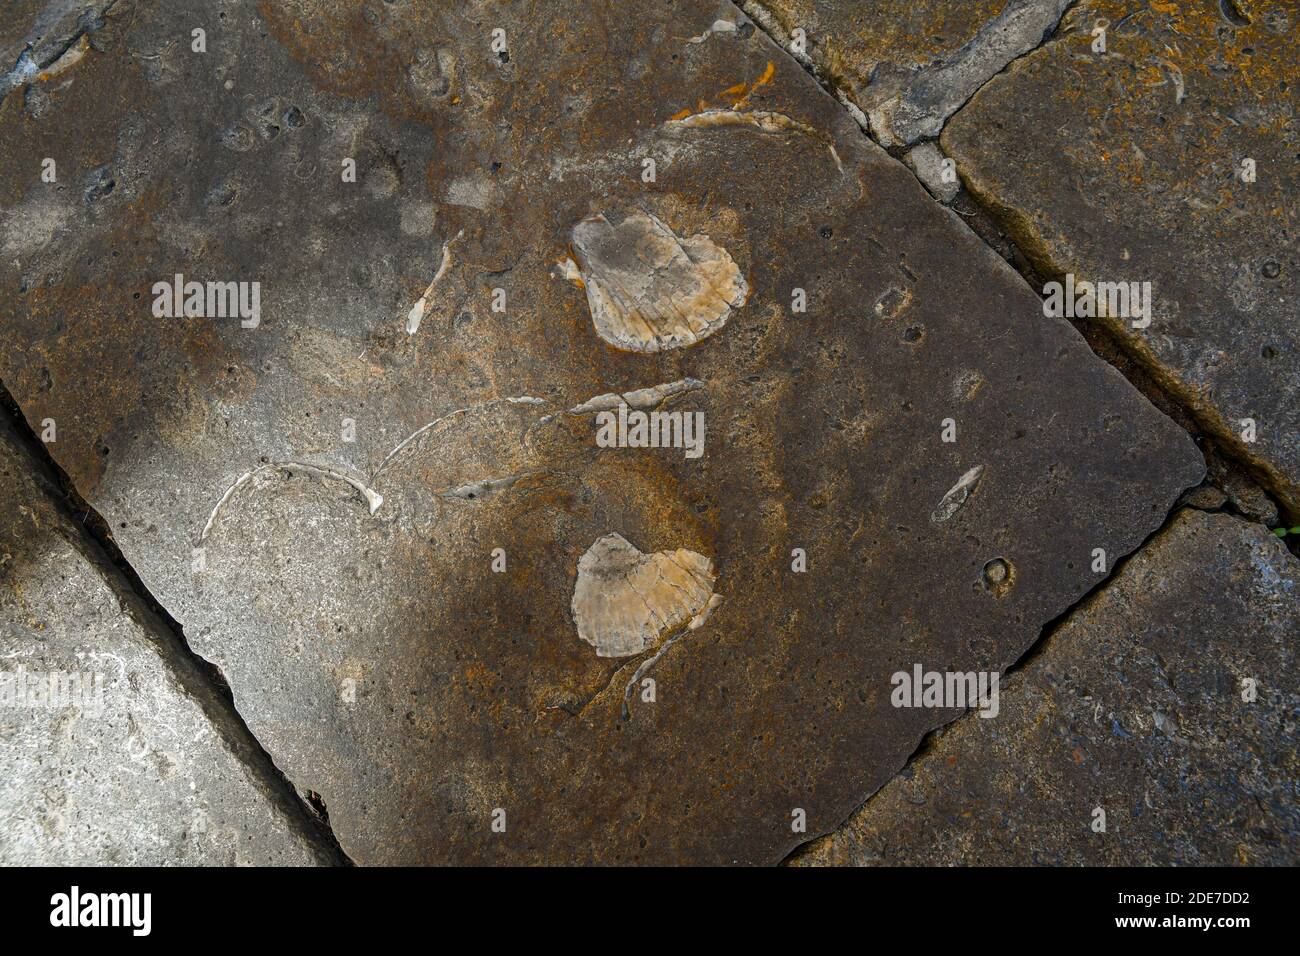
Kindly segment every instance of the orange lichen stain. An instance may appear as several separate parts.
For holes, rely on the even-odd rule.
[[[775,73],[775,63],[769,60],[764,71],[753,83],[741,82],[725,89],[719,94],[720,102],[730,98],[729,105],[731,109],[739,110],[744,108],[754,91],[770,82]],[[670,120],[682,120],[695,113],[704,113],[718,107],[711,107],[707,99],[700,97],[697,101],[695,109],[685,108],[670,117]]]
[[[1169,14],[1174,14],[1178,12],[1179,8],[1177,3],[1171,2],[1160,2],[1160,0],[1151,0],[1151,7],[1158,12]]]
[[[775,67],[774,62],[768,61],[766,68],[762,74],[753,83],[750,87],[748,92],[741,96],[739,100],[734,104],[733,108],[739,109],[746,104],[751,96],[761,87],[769,83],[775,74]]]

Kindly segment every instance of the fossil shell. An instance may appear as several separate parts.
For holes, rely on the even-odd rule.
[[[715,575],[711,560],[698,553],[683,549],[645,554],[615,532],[599,538],[581,557],[571,607],[580,638],[594,646],[599,657],[625,657],[656,647],[669,634],[691,623],[695,618],[710,609]]]
[[[601,339],[622,350],[651,353],[695,344],[724,326],[733,308],[742,306],[749,292],[747,282],[728,253],[703,234],[681,239],[659,219],[637,210],[615,225],[602,214],[584,219],[573,228],[573,246],[595,328]]]

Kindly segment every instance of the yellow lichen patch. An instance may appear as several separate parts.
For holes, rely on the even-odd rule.
[[[769,61],[764,71],[752,84],[749,88],[748,92],[743,94],[734,104],[734,108],[738,109],[746,105],[750,97],[761,87],[770,83],[775,73],[775,66],[773,62]]]

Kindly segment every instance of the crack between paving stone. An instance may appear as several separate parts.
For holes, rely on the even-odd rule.
[[[1039,52],[1059,40],[1069,14],[1079,6],[1082,0],[1072,0],[1063,10],[1054,27],[1037,45],[1012,58],[999,71],[982,83],[954,109],[943,121],[939,133],[925,139],[937,143],[951,119],[959,113],[981,92],[991,83],[1008,73],[1019,61]],[[919,144],[919,141],[902,147],[909,150]]]
[[[1284,504],[1288,496],[1279,490],[1285,484],[1275,466],[1250,452],[1226,425],[1217,409],[1206,409],[1159,362],[1103,323],[1084,319],[1067,319],[1099,359],[1117,370],[1141,395],[1188,433],[1209,463],[1216,456],[1242,479],[1253,485],[1277,507],[1284,524],[1300,524],[1300,517]],[[733,6],[788,57],[801,67],[833,99],[842,106],[867,137],[912,175],[935,203],[957,214],[957,219],[1016,272],[1041,301],[1045,280],[1061,278],[1067,270],[1045,255],[1030,255],[1026,243],[1015,235],[1015,211],[996,202],[993,196],[979,195],[963,176],[964,193],[981,216],[1002,233],[998,238],[1007,245],[1010,254],[1004,253],[985,235],[966,220],[962,211],[935,198],[912,168],[900,159],[903,154],[923,143],[937,144],[943,132],[898,147],[885,147],[872,133],[863,111],[851,100],[847,86],[839,77],[825,77],[810,56],[793,54],[771,28],[785,29],[774,14],[758,0],[733,0]],[[1054,28],[1039,44],[1013,58],[999,71],[983,83],[944,121],[943,128],[990,84],[1010,71],[1015,64],[1060,40],[1070,14],[1080,6],[1082,0],[1073,0],[1063,11]],[[1269,527],[1267,523],[1237,510],[1238,517]]]
[[[895,157],[925,142],[936,142],[949,121],[969,103],[987,85],[1009,70],[1017,61],[1038,51],[1058,39],[1068,14],[1080,5],[1083,0],[1072,0],[1062,11],[1051,31],[1043,36],[1039,43],[1015,56],[974,90],[942,120],[939,131],[931,136],[919,136],[915,140],[900,143],[892,147],[887,146],[872,132],[867,114],[853,98],[851,85],[841,73],[825,73],[809,53],[798,54],[788,48],[787,42],[774,33],[774,28],[786,33],[787,28],[777,13],[769,8],[760,0],[732,0],[732,4],[778,47],[816,80],[821,87],[846,109],[857,124],[875,143]],[[916,79],[933,69],[933,65],[916,71]]]
[[[335,865],[353,866],[331,829],[325,806],[318,793],[299,790],[278,766],[238,712],[231,689],[218,667],[193,651],[184,637],[183,627],[152,594],[119,548],[105,519],[85,501],[32,428],[4,382],[0,380],[0,411],[26,452],[38,483],[44,488],[56,509],[69,519],[79,540],[71,542],[114,594],[124,613],[130,616],[152,642],[166,668],[209,719],[225,747],[258,779],[262,789],[317,855]]]
[[[1108,573],[1091,588],[1042,626],[1039,636],[1018,658],[1000,671],[1000,683],[1029,666],[1043,654],[1049,642],[1081,608],[1093,601],[1098,600],[1119,578],[1123,570],[1132,559],[1169,531],[1178,514],[1189,508],[1177,502],[1170,509],[1159,527],[1152,531],[1141,543],[1115,561]],[[815,843],[839,831],[871,802],[875,797],[909,768],[925,758],[938,738],[955,728],[962,721],[981,718],[975,716],[977,708],[967,708],[964,712],[926,732],[903,764],[844,818],[840,823],[802,841],[787,853],[778,865],[785,866],[795,859],[806,854]]]
[[[754,0],[732,0],[732,6],[746,19],[753,23],[755,29],[764,35],[787,56],[808,73],[829,96],[841,105],[864,133],[875,142],[870,133],[869,123],[865,114],[840,88],[841,80],[834,76],[824,76],[808,54],[796,55],[773,31],[773,25],[785,31],[775,14],[761,3]]]

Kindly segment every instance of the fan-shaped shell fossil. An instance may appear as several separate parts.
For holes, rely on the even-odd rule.
[[[599,538],[581,557],[571,607],[580,638],[594,646],[599,657],[625,657],[657,647],[664,638],[706,614],[716,603],[713,587],[715,575],[711,560],[701,554],[683,549],[645,554],[615,532]]]
[[[578,276],[584,285],[595,329],[603,340],[623,350],[651,353],[691,345],[723,328],[732,310],[743,305],[750,289],[731,255],[703,234],[682,239],[656,217],[637,210],[615,225],[602,214],[584,219],[572,230],[573,247],[578,259]]]

